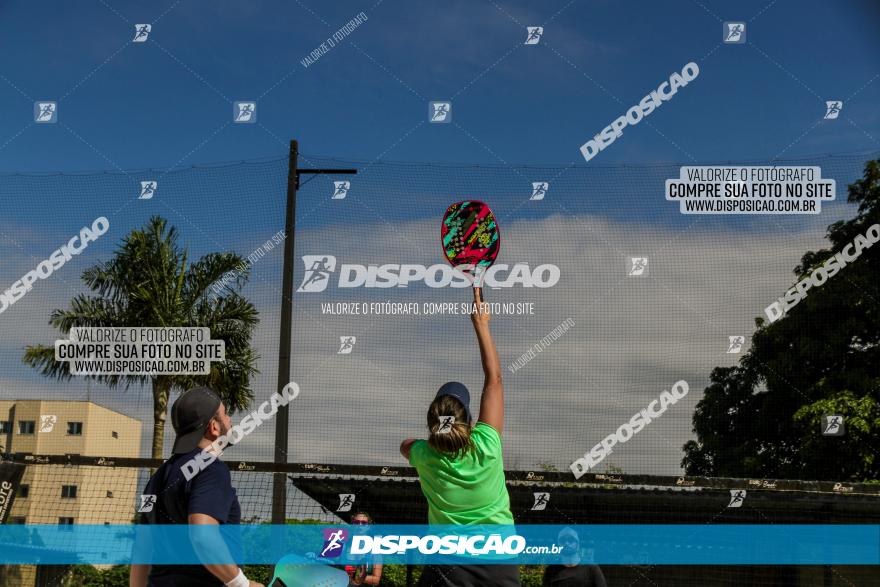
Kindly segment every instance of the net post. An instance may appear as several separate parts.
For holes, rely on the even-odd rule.
[[[296,202],[296,193],[298,186],[298,142],[291,139],[289,153],[289,167],[286,204],[281,307],[277,391],[281,396],[285,386],[290,382],[291,342],[292,331],[294,239]],[[275,423],[275,440],[274,463],[287,463],[288,448],[289,405],[281,405]],[[273,478],[272,524],[284,524],[286,513],[286,474],[276,473]]]

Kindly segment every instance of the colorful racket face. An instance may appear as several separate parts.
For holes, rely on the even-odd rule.
[[[302,558],[294,556],[283,557],[276,565],[273,577],[266,587],[347,587],[349,583],[349,575],[343,570],[320,563],[312,562],[305,562]]]
[[[467,200],[451,204],[445,212],[441,228],[441,241],[446,258],[454,266],[469,264],[476,268],[467,272],[473,275],[478,267],[487,269],[496,261],[500,248],[500,233],[494,215],[488,205],[483,202],[475,200]]]

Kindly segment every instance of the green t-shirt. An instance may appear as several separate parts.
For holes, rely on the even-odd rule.
[[[514,524],[503,468],[501,437],[492,426],[483,422],[478,422],[471,430],[472,451],[456,459],[438,452],[429,445],[426,440],[418,440],[411,445],[409,462],[418,472],[422,490],[429,504],[429,524],[453,524],[458,525],[481,524]]]

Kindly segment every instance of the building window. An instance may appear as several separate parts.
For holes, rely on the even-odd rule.
[[[68,422],[68,426],[67,435],[75,435],[77,436],[82,435],[82,422]]]
[[[113,438],[119,438],[118,432],[114,431],[112,431],[111,434]]]
[[[29,491],[30,487],[29,484],[21,484],[18,489],[17,497],[22,498],[29,498]]]
[[[60,517],[58,518],[59,522],[59,525],[66,526],[72,526],[74,523],[74,518],[72,517]]]
[[[12,428],[11,423],[12,422],[6,421],[0,421],[0,434],[8,434],[10,433]]]
[[[77,497],[77,485],[63,485],[61,495],[62,498],[68,498],[72,499]]]
[[[11,524],[18,525],[22,525],[26,524],[26,517],[20,516],[13,516],[15,517],[11,517]]]
[[[35,432],[35,421],[19,421],[19,434],[24,435],[33,435]]]
[[[113,498],[113,492],[111,491],[107,491],[106,493],[106,497],[109,498]]]

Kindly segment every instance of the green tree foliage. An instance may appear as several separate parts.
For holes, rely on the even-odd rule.
[[[880,258],[880,245],[873,245],[818,288],[809,289],[805,298],[782,318],[770,324],[758,317],[751,347],[738,366],[713,369],[703,398],[698,404],[692,421],[697,440],[685,443],[682,465],[689,475],[853,481],[878,480],[877,453],[880,449]],[[848,201],[859,205],[854,219],[832,223],[827,230],[828,248],[807,252],[794,271],[798,281],[880,221],[880,160],[867,162],[863,177],[850,185]],[[844,436],[822,436],[821,426],[822,415],[837,414],[844,416],[845,432]]]
[[[228,273],[234,272],[236,287],[242,287],[249,275],[246,263],[235,253],[210,253],[190,264],[187,251],[179,245],[177,229],[168,226],[165,219],[153,216],[143,229],[136,229],[124,238],[114,257],[84,271],[82,278],[94,295],[80,294],[73,298],[69,310],[55,309],[48,322],[66,336],[72,327],[209,327],[212,339],[225,340],[225,362],[213,362],[209,375],[135,376],[93,376],[110,387],[127,387],[150,382],[154,411],[152,458],[163,459],[163,441],[169,394],[173,390],[182,391],[198,385],[207,385],[219,393],[230,412],[247,407],[254,397],[249,383],[256,372],[257,357],[250,343],[259,315],[250,302],[229,289],[220,297],[208,297],[208,288]],[[27,346],[23,361],[46,376],[62,380],[70,380],[69,363],[54,361],[54,345]]]
[[[129,587],[129,566],[117,566],[104,570],[100,570],[88,565],[73,566],[65,579],[61,584],[64,587]],[[381,587],[406,587],[406,565],[384,565]],[[522,587],[541,587],[544,567],[539,565],[520,565]],[[266,565],[245,565],[243,569],[249,579],[267,585],[272,576],[272,566]],[[421,567],[417,566],[413,568],[412,578],[413,586],[417,583],[421,573]]]

